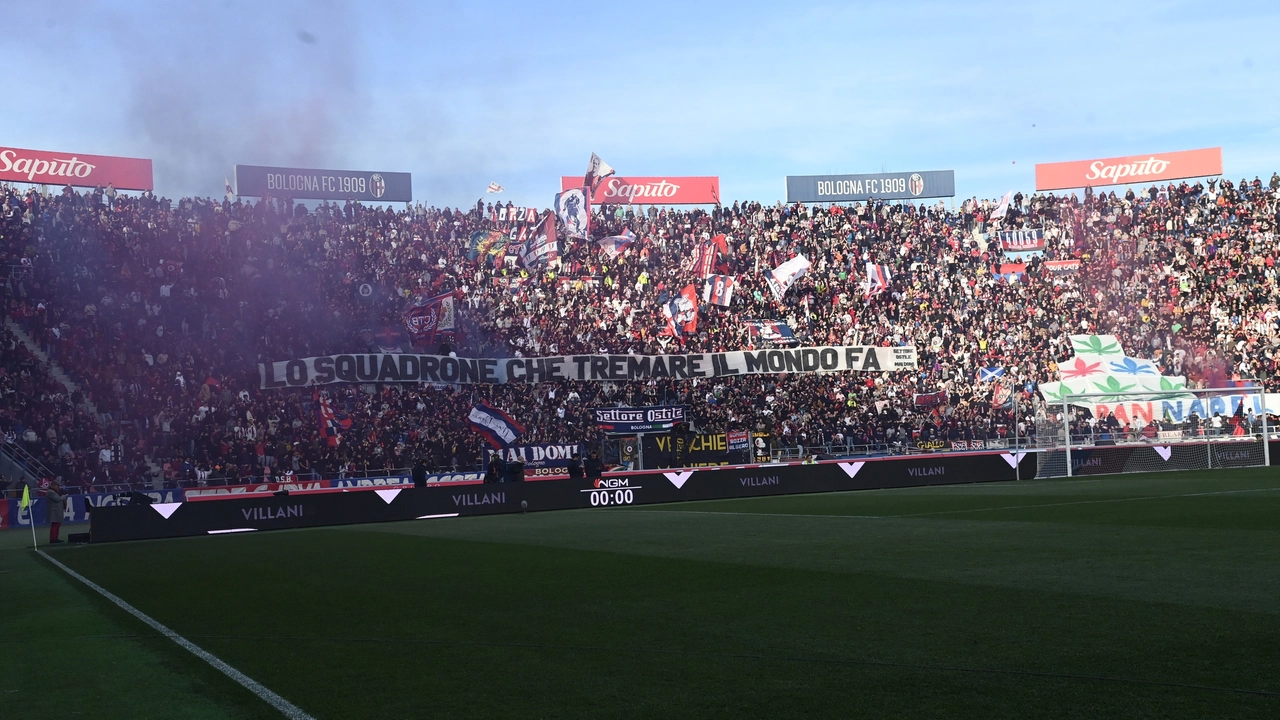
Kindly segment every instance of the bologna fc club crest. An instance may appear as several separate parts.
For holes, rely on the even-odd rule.
[[[386,190],[385,179],[379,174],[375,173],[370,176],[370,191],[374,198],[378,198],[382,197]],[[913,176],[913,183],[915,176]]]
[[[924,181],[921,175],[917,173],[910,175],[908,185],[910,193],[914,196],[919,196],[924,190]]]

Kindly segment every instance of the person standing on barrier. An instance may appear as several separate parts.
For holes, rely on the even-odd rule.
[[[412,468],[412,477],[414,488],[424,488],[426,484],[427,469],[423,460],[420,457]]]
[[[584,476],[584,467],[579,453],[573,453],[567,469],[568,475],[570,479],[582,479]]]
[[[64,518],[64,508],[66,496],[62,491],[59,481],[55,479],[50,484],[45,493],[46,501],[46,520],[50,526],[49,543],[54,544],[63,542],[59,537],[61,524]]]

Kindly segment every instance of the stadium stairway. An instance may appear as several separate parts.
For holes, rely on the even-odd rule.
[[[48,370],[50,375],[65,387],[70,394],[80,391],[80,386],[67,375],[56,362],[52,361],[49,357],[20,325],[6,316],[5,321],[6,328],[12,332],[28,351],[38,358]],[[91,410],[96,418],[101,419],[94,404],[86,398],[85,403]]]
[[[6,316],[5,325],[26,348],[31,353],[40,360],[47,369],[50,375],[67,389],[68,393],[73,394],[80,391],[81,387],[68,376],[63,369],[44,352],[27,332],[17,322]],[[163,469],[150,458],[146,456],[145,460],[157,487],[163,482]],[[105,419],[99,412],[95,403],[84,393],[83,401],[87,409],[100,425],[106,425]]]

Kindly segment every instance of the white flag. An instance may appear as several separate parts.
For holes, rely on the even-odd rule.
[[[766,274],[765,280],[775,297],[777,301],[781,302],[782,298],[788,289],[799,279],[805,275],[810,265],[810,261],[802,255],[797,256],[783,263],[773,270]]]
[[[583,187],[588,187],[593,190],[598,182],[606,177],[616,174],[614,169],[606,163],[597,155],[593,152],[591,156],[587,170],[584,176]]]
[[[499,193],[503,192],[504,188],[496,182],[491,182],[488,186],[486,193]]]
[[[1013,191],[1011,190],[1002,197],[998,206],[990,217],[991,220],[995,220],[1004,218],[1012,201]]]

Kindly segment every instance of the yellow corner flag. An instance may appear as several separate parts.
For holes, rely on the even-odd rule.
[[[26,509],[31,505],[30,490],[30,485],[23,484],[23,494],[20,503],[20,510]],[[33,544],[33,548],[37,548],[38,544],[36,540],[35,531],[35,525],[34,512],[32,511],[29,516],[29,520],[32,532]]]

